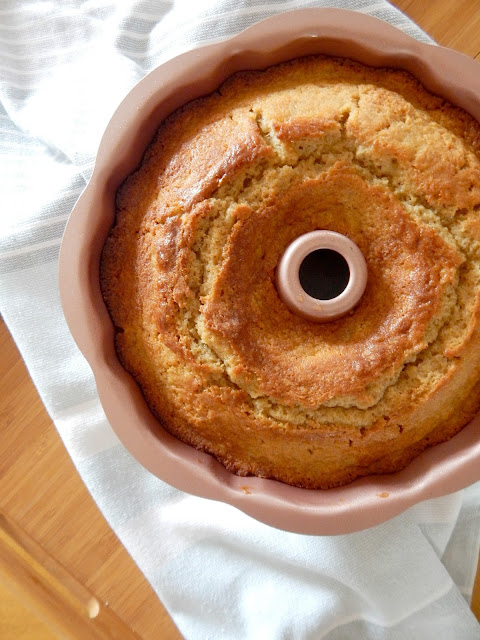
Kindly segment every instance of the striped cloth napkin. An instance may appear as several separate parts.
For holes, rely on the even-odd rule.
[[[469,608],[478,554],[480,526],[480,483],[453,495],[420,504],[387,523],[363,532],[335,537],[316,537],[281,532],[258,522],[229,506],[180,493],[148,473],[123,449],[106,420],[98,400],[92,373],[71,339],[62,315],[57,286],[57,263],[61,237],[68,215],[90,176],[99,139],[115,107],[134,84],[159,63],[191,47],[225,38],[274,13],[303,7],[334,6],[370,13],[427,42],[429,38],[402,14],[384,0],[236,0],[38,0],[4,0],[0,5],[0,158],[0,191],[3,203],[0,218],[0,310],[24,358],[38,390],[82,478],[106,518],[158,594],[185,638],[194,640],[365,639],[479,640],[480,628]]]

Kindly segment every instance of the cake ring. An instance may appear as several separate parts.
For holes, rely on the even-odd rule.
[[[229,470],[240,475],[254,475],[312,489],[339,486],[365,475],[398,471],[425,449],[450,438],[469,422],[480,406],[480,126],[470,115],[432,94],[405,71],[367,67],[347,59],[311,55],[263,70],[236,73],[212,94],[184,106],[164,120],[140,167],[119,188],[115,222],[102,252],[101,289],[116,330],[116,347],[121,362],[137,381],[150,408],[165,429],[183,441],[216,457]],[[297,259],[294,293],[282,284],[282,263],[297,240],[318,232],[347,241],[341,250],[322,245]],[[333,259],[339,280],[330,292],[307,277],[313,263],[317,270]],[[353,290],[356,295],[329,317],[314,317],[297,302],[302,295],[317,309],[334,308]],[[314,255],[316,250],[336,251],[337,256]],[[348,244],[359,260],[349,264]]]

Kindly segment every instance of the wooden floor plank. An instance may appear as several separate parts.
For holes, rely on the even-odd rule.
[[[76,579],[93,593],[102,605],[106,603],[124,623],[144,640],[181,640],[181,636],[152,589],[104,519],[77,473],[53,425],[40,400],[23,362],[2,320],[0,326],[0,461],[0,508]]]
[[[395,0],[391,3],[396,6],[418,24],[439,44],[462,52],[474,58],[480,51],[480,3],[476,0],[435,0],[431,1],[413,0]]]

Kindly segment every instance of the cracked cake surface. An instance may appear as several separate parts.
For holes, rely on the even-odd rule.
[[[149,406],[164,427],[180,439],[215,456],[228,469],[240,475],[256,475],[311,489],[338,486],[364,475],[398,471],[427,447],[449,439],[471,419],[480,406],[480,127],[469,115],[426,90],[405,71],[370,68],[345,59],[311,56],[262,70],[234,74],[213,94],[187,104],[162,123],[139,168],[122,185],[117,195],[115,222],[103,250],[100,277],[102,292],[116,330],[116,348],[123,365],[137,380]],[[318,229],[334,230],[354,240],[366,259],[369,280],[361,301],[349,315],[326,324],[315,324],[290,312],[275,289],[275,268],[286,247],[300,235]]]

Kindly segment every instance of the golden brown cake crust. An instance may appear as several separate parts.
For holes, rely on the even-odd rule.
[[[480,403],[480,126],[467,114],[430,94],[406,72],[368,68],[347,60],[310,56],[261,71],[236,74],[212,95],[187,105],[165,120],[139,168],[118,191],[116,221],[104,249],[101,268],[102,291],[117,331],[116,346],[124,366],[136,377],[151,408],[166,429],[189,444],[214,454],[230,471],[273,478],[302,487],[325,488],[341,485],[359,476],[399,470],[426,447],[452,437],[478,410]],[[327,324],[315,324],[292,314],[280,299],[275,288],[274,270],[285,248],[300,234],[322,228],[345,234],[361,248],[368,266],[368,286],[358,306],[348,316]]]

